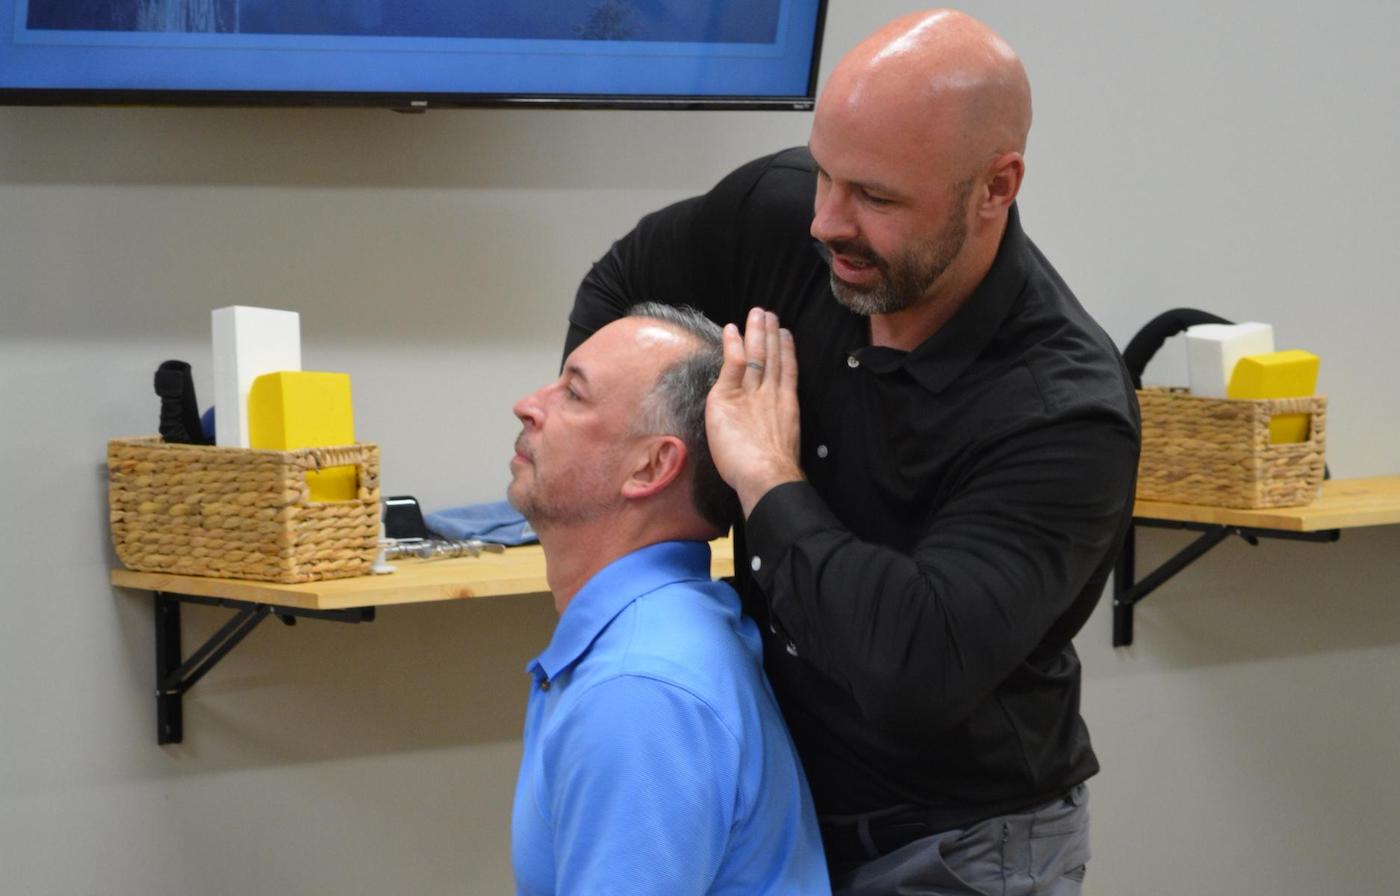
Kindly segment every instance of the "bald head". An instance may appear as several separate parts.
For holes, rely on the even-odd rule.
[[[949,151],[949,160],[973,167],[985,159],[1008,152],[1023,153],[1032,118],[1029,83],[1022,64],[1010,46],[981,22],[954,10],[935,10],[907,15],[885,25],[849,52],[835,68],[819,101],[817,113],[838,111],[835,106],[870,121],[900,121],[903,128],[919,130],[924,140],[936,140]]]
[[[811,234],[828,251],[833,296],[848,308],[871,319],[871,341],[907,350],[921,343],[957,311],[992,267],[1024,175],[1024,150],[1031,119],[1029,86],[1023,67],[1011,48],[985,26],[959,12],[940,10],[902,17],[881,28],[839,61],[818,101],[808,144],[817,173]]]

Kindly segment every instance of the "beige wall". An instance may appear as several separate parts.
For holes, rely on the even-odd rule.
[[[265,623],[186,698],[186,743],[155,746],[150,595],[109,588],[102,458],[105,438],[154,431],[153,367],[167,357],[191,360],[208,403],[208,310],[240,302],[300,311],[306,367],[351,372],[360,435],[383,445],[386,492],[415,494],[430,508],[500,497],[506,482],[514,397],[553,373],[573,286],[591,261],[644,211],[702,189],[741,160],[806,138],[806,114],[459,111],[405,117],[381,111],[0,109],[0,556],[5,623],[0,633],[0,880],[15,894],[509,892],[508,819],[524,693],[523,662],[546,642],[554,616],[547,597],[384,609],[372,625]],[[1074,4],[983,2],[968,5],[1021,49],[1037,92],[1023,213],[1027,228],[1120,345],[1156,311],[1185,304],[1274,323],[1281,347],[1306,347],[1322,355],[1334,474],[1350,477],[1400,471],[1391,313],[1400,188],[1388,169],[1400,152],[1400,79],[1391,42],[1400,29],[1396,7],[1352,0],[1331,17],[1264,1],[1156,6],[1098,1]],[[1396,741],[1400,738],[1400,564],[1394,528],[1348,533],[1338,545],[1227,543],[1142,605],[1135,647],[1113,651],[1106,605],[1078,640],[1087,671],[1085,707],[1106,771],[1094,782],[1092,894],[1392,892],[1387,856],[1400,834]],[[826,66],[870,28],[909,5],[833,3]],[[225,611],[186,610],[187,645],[214,631]],[[1150,532],[1140,547],[1144,564],[1185,544],[1186,536]]]

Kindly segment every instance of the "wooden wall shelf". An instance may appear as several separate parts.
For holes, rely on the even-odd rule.
[[[1324,481],[1320,495],[1313,503],[1300,507],[1247,510],[1140,500],[1134,506],[1134,517],[1115,568],[1113,595],[1113,646],[1127,646],[1133,642],[1134,607],[1148,594],[1218,544],[1235,534],[1256,545],[1261,538],[1330,542],[1338,540],[1342,529],[1400,523],[1400,475]],[[1198,538],[1141,580],[1135,577],[1135,531],[1138,526],[1187,530],[1200,533]]]
[[[289,585],[241,580],[121,570],[111,571],[111,583],[119,587],[151,591],[155,596],[157,696],[157,738],[159,744],[178,743],[183,739],[182,696],[269,614],[290,624],[300,617],[352,623],[373,621],[376,607],[488,597],[518,596],[548,593],[543,552],[537,544],[472,557],[428,560],[395,560],[392,574]],[[189,657],[182,657],[180,607],[183,602],[234,609],[236,614]],[[734,575],[732,541],[726,537],[711,542],[712,574],[717,579]]]

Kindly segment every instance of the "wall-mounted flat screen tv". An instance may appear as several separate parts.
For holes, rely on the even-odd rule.
[[[514,104],[645,107],[811,108],[827,0],[0,0],[0,102],[11,104],[366,105],[405,109]]]

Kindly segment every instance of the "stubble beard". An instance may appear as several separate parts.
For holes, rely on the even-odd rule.
[[[529,459],[529,467],[514,476],[507,490],[507,500],[536,530],[553,525],[570,525],[587,522],[602,516],[613,507],[611,482],[604,470],[614,469],[616,459],[610,456],[561,477],[541,476],[533,456],[521,453]]]

